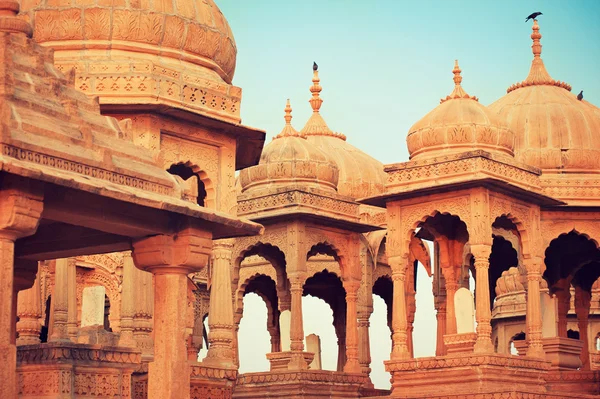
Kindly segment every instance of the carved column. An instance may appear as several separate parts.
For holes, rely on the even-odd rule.
[[[232,346],[233,338],[233,310],[231,300],[232,296],[231,287],[231,277],[230,273],[233,244],[226,241],[219,241],[214,243],[212,255],[212,270],[208,322],[209,329],[208,338],[208,351],[203,363],[224,368],[234,368],[235,366]]]
[[[446,301],[445,296],[439,296],[435,298],[436,317],[437,323],[436,346],[436,356],[442,356],[446,355],[446,350],[444,341],[443,337],[446,333]]]
[[[579,286],[575,287],[575,311],[577,316],[580,338],[583,344],[582,350],[580,356],[582,364],[581,370],[590,370],[590,361],[589,348],[590,346],[588,334],[588,322],[591,299],[591,292],[586,290]]]
[[[445,330],[445,334],[456,334],[457,332],[456,317],[454,299],[455,294],[458,288],[458,284],[456,280],[454,272],[449,268],[445,268],[444,271],[446,294],[446,313]]]
[[[68,328],[67,330],[69,301],[68,274],[68,266],[69,260],[65,258],[61,259],[56,259],[55,263],[54,286],[52,295],[53,319],[52,334],[49,338],[49,342],[69,341]]]
[[[68,288],[67,299],[68,304],[67,309],[67,333],[70,340],[76,343],[77,339],[78,328],[77,315],[78,310],[77,307],[77,293],[76,270],[76,263],[74,258],[67,258],[67,290]]]
[[[358,290],[360,286],[360,281],[347,279],[349,280],[344,281],[344,287],[346,291],[346,308],[347,312],[346,319],[346,362],[343,371],[347,373],[360,373],[360,365],[358,359],[358,336],[357,313],[357,304]]]
[[[477,340],[474,350],[477,353],[482,353],[493,352],[494,349],[491,340],[491,316],[489,286],[489,257],[491,253],[491,245],[480,244],[471,246],[471,252],[475,258],[476,282],[476,309],[477,331]]]
[[[567,338],[567,321],[568,313],[570,309],[570,300],[571,296],[570,287],[570,282],[564,279],[557,284],[560,288],[556,292],[557,301],[558,321],[557,325],[558,331],[558,336],[563,338]]]
[[[190,226],[171,236],[162,235],[141,239],[133,243],[133,257],[136,267],[151,272],[154,276],[154,328],[155,334],[154,359],[149,365],[149,374],[148,387],[149,399],[190,399],[190,371],[187,356],[186,340],[187,336],[188,274],[199,271],[206,266],[212,246],[212,238],[211,233]]]
[[[416,309],[416,296],[414,290],[407,291],[407,332],[409,352],[411,357],[414,357],[414,349],[413,338],[414,324]]]
[[[43,200],[42,187],[31,182],[11,175],[2,175],[0,198],[0,352],[0,398],[17,398],[17,391],[16,356],[17,352],[16,343],[16,295],[15,276],[18,272],[14,260],[15,241],[20,238],[34,234],[37,228],[43,208]]]
[[[134,315],[134,303],[135,299],[134,292],[136,269],[130,252],[124,253],[123,276],[121,298],[121,313],[120,328],[121,326],[119,345],[129,347],[135,347],[136,343],[134,339],[134,323],[133,319]]]
[[[403,256],[396,256],[388,258],[392,271],[393,288],[392,323],[392,347],[391,360],[400,360],[410,358],[410,354],[408,346],[407,323],[407,313],[405,289],[406,270],[408,262],[408,255]]]
[[[290,347],[291,351],[301,352],[304,351],[303,339],[304,339],[303,321],[302,300],[304,277],[303,275],[298,274],[290,277],[291,311],[290,336],[291,343]],[[290,363],[290,369],[306,369],[308,366],[302,356],[296,356]]]
[[[234,363],[237,369],[238,367],[239,369],[239,347],[238,340],[239,328],[241,320],[243,314],[240,310],[240,312],[235,312],[234,315],[234,319],[233,340],[232,344],[234,356]]]
[[[152,322],[154,304],[153,287],[153,274],[136,268],[133,270],[134,290],[133,317],[133,334],[137,348],[141,350],[142,354],[142,361],[145,362],[151,361],[153,357],[153,349],[154,345],[152,337],[153,321]]]
[[[19,336],[17,340],[17,345],[21,345],[40,344],[40,339],[41,327],[40,318],[42,317],[41,292],[39,278],[36,278],[32,287],[18,293],[18,299],[17,314],[19,318],[16,328]]]
[[[543,349],[542,338],[542,322],[540,296],[541,266],[542,258],[534,257],[536,258],[525,259],[525,266],[527,270],[527,311],[526,315],[527,329],[527,337],[528,345],[527,356],[534,358],[544,358],[545,354]]]
[[[362,373],[369,376],[371,371],[370,364],[371,360],[370,347],[370,342],[369,331],[370,323],[369,319],[372,312],[372,308],[370,309],[365,309],[358,312],[358,320],[357,324],[358,326],[359,348],[359,361]]]

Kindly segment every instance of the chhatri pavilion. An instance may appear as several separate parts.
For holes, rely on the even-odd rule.
[[[543,64],[540,26],[533,20],[533,59],[528,76],[487,108],[463,89],[460,65],[454,64],[454,90],[407,132],[410,161],[385,165],[350,144],[345,135],[332,130],[321,114],[321,81],[316,67],[307,96],[313,113],[298,131],[294,126],[290,101],[285,107],[282,131],[265,145],[265,131],[241,124],[242,89],[233,85],[237,48],[229,24],[213,0],[0,0],[0,143],[2,147],[0,169],[0,398],[133,398],[137,399],[332,398],[543,399],[600,398],[600,179],[600,109],[572,94],[570,84],[553,79]],[[239,338],[245,295],[253,293],[265,301],[270,345],[269,371],[240,373]],[[417,272],[432,276],[436,331],[435,357],[414,357]],[[305,295],[320,298],[331,308],[337,344],[336,369],[323,370],[319,336],[305,335],[303,305]],[[371,347],[380,337],[369,335],[374,294],[385,300],[392,346],[385,367],[391,375],[391,389],[376,389],[371,378]]]

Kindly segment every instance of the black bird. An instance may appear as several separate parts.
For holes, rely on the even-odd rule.
[[[318,66],[316,62],[313,62],[313,71],[317,71],[318,70]]]
[[[535,12],[531,14],[527,17],[527,18],[525,22],[527,22],[531,19],[535,19],[534,20],[540,15],[544,15],[540,12]]]
[[[583,90],[577,95],[577,98],[580,102],[583,98]]]

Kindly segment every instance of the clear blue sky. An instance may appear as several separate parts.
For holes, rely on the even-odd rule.
[[[600,1],[513,1],[433,1],[377,0],[365,1],[343,0],[217,0],[234,33],[238,48],[237,67],[233,83],[243,89],[242,112],[243,123],[266,130],[269,138],[278,133],[283,125],[283,109],[287,98],[291,98],[295,128],[301,129],[311,112],[309,102],[313,60],[319,64],[323,99],[322,113],[332,130],[347,134],[349,142],[385,163],[408,160],[405,138],[409,128],[439,103],[453,89],[452,72],[454,60],[458,59],[463,72],[463,86],[469,94],[478,96],[484,105],[488,105],[505,94],[507,87],[527,77],[531,60],[531,22],[525,23],[525,17],[536,10],[544,13],[539,19],[543,49],[542,56],[551,77],[571,83],[575,95],[583,88],[585,99],[600,107]]]
[[[525,17],[536,10],[544,13],[539,18],[543,49],[542,56],[551,77],[572,84],[575,95],[583,88],[585,99],[600,106],[600,0],[524,1],[489,1],[321,0],[217,0],[234,33],[238,48],[237,67],[233,83],[243,89],[241,112],[244,124],[267,130],[268,141],[283,128],[283,111],[286,99],[291,98],[295,127],[300,130],[310,115],[309,100],[313,60],[319,64],[323,101],[321,111],[331,129],[346,134],[350,143],[385,163],[408,161],[405,138],[410,127],[431,110],[453,89],[452,72],[454,60],[458,59],[463,72],[463,86],[469,94],[478,96],[482,104],[488,105],[503,96],[509,86],[526,78],[532,58],[530,37],[532,22],[525,23]],[[266,310],[260,299],[250,294],[247,299],[240,331],[241,371],[268,370],[264,354],[270,350],[265,324]],[[419,278],[417,292],[417,310],[414,335],[416,356],[433,355],[435,342],[435,316],[430,278]],[[388,358],[390,350],[389,331],[385,324],[385,306],[378,299],[371,322],[373,382],[379,387],[389,387],[389,375],[384,373],[382,360]],[[332,332],[317,329],[329,327],[331,317],[327,309],[305,301],[305,333],[317,332],[323,339],[323,364],[330,369],[335,365],[335,339]]]

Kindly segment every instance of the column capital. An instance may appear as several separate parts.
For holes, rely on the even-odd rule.
[[[5,176],[2,181],[2,190],[0,190],[0,239],[14,241],[20,238],[32,235],[35,233],[40,222],[43,209],[43,183],[29,180],[13,176]]]
[[[132,254],[136,267],[142,270],[148,271],[155,274],[165,273],[180,274],[187,274],[198,271],[205,267],[212,250],[212,236],[211,232],[191,227],[188,227],[172,235],[158,235],[137,240],[133,242],[133,250]]]
[[[491,254],[491,249],[492,251],[491,245],[485,244],[473,244],[470,248],[471,253],[474,257],[475,258],[475,262],[488,261]]]

